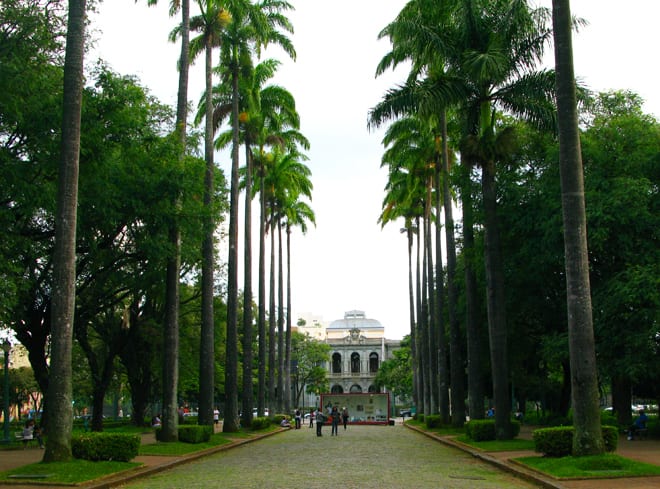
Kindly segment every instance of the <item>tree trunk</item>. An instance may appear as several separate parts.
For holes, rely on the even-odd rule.
[[[223,432],[235,432],[239,430],[238,417],[238,263],[238,217],[239,195],[239,174],[238,170],[239,162],[239,97],[238,80],[239,82],[237,48],[234,46],[232,76],[232,140],[232,161],[231,170],[229,234],[228,238],[229,246],[227,286],[227,321],[226,344],[225,391],[225,413],[223,425]]]
[[[553,24],[554,30],[559,143],[560,151],[560,172],[564,236],[568,318],[569,350],[571,370],[572,401],[575,432],[573,443],[573,456],[579,456],[603,453],[605,449],[601,432],[597,375],[590,290],[583,174],[578,123],[575,81],[573,65],[570,4],[569,0],[553,0]]]
[[[612,386],[612,406],[617,418],[620,427],[627,427],[631,425],[633,418],[631,410],[632,400],[632,387],[630,379],[622,376],[617,376],[612,378],[611,384]]]
[[[485,221],[485,259],[487,303],[492,378],[495,413],[496,433],[497,439],[511,439],[513,435],[510,421],[511,407],[509,380],[507,337],[507,330],[505,308],[504,278],[503,265],[496,207],[495,176],[495,162],[491,160],[482,163],[482,186]]]
[[[72,403],[72,344],[75,301],[75,288],[76,268],[75,257],[80,139],[86,1],[82,0],[69,0],[64,76],[61,157],[58,176],[57,205],[55,220],[55,244],[53,255],[51,362],[47,395],[50,413],[48,438],[43,462],[67,461],[71,458],[71,436],[73,420]]]
[[[286,227],[287,247],[287,257],[286,261],[287,267],[287,284],[286,288],[287,292],[286,322],[285,345],[285,414],[291,413],[292,409],[291,371],[291,309],[292,305],[291,296],[291,229],[288,222]]]
[[[268,355],[268,390],[269,394],[268,403],[271,414],[276,406],[276,355],[276,313],[275,309],[276,305],[275,300],[275,231],[273,227],[274,223],[274,214],[273,203],[271,203],[270,216],[270,273],[269,280],[270,284],[269,291],[269,314]]]
[[[424,415],[425,397],[424,383],[426,378],[425,371],[424,353],[425,347],[423,329],[422,296],[421,271],[421,243],[423,232],[420,228],[420,219],[416,218],[417,233],[416,252],[416,310],[417,322],[415,327],[416,331],[415,337],[416,341],[416,345],[415,349],[417,354],[414,360],[417,366],[417,375],[418,397],[417,412]]]
[[[172,247],[172,256],[167,259],[166,285],[165,324],[163,330],[163,375],[162,426],[160,434],[160,441],[178,441],[178,414],[177,410],[178,392],[179,318],[179,291],[181,248],[181,233],[178,223],[174,222],[171,226],[169,233],[169,240]],[[177,102],[176,131],[180,147],[180,162],[184,160],[186,150],[188,73],[189,69],[189,0],[182,0],[181,5],[182,18],[181,31],[181,47],[179,63],[179,80]],[[180,198],[176,197],[175,208],[180,208]]]
[[[463,426],[465,419],[465,370],[463,362],[463,346],[460,328],[456,311],[457,307],[458,295],[456,289],[456,272],[457,264],[452,201],[450,186],[449,157],[447,143],[446,113],[443,111],[441,119],[442,129],[442,192],[444,204],[445,226],[445,236],[447,252],[447,306],[450,338],[451,384],[452,424],[457,427]],[[441,174],[438,170],[438,179]],[[440,195],[440,187],[437,194]],[[441,210],[438,208],[438,216]]]
[[[259,170],[259,177],[260,181],[259,188],[260,210],[259,237],[259,289],[258,332],[259,336],[258,351],[259,362],[258,371],[258,389],[257,410],[258,416],[263,416],[266,404],[266,377],[268,337],[266,331],[266,288],[265,283],[266,279],[265,260],[265,238],[266,214],[264,180],[264,167],[262,160]]]
[[[252,160],[249,141],[246,139],[245,148],[246,165],[245,184],[244,241],[244,280],[243,329],[243,337],[242,341],[243,353],[242,412],[241,422],[243,427],[250,427],[252,423],[253,397],[252,371],[253,361],[253,347],[252,343],[253,335],[252,300],[252,224],[251,213],[252,201]]]
[[[278,340],[277,349],[278,366],[277,385],[277,413],[282,413],[284,408],[284,399],[285,395],[284,390],[285,359],[284,342],[284,318],[283,263],[283,250],[282,227],[281,221],[279,218],[277,222],[278,238],[278,299],[277,320],[278,332],[277,336]]]
[[[205,158],[206,166],[205,170],[204,193],[205,222],[202,249],[202,281],[200,348],[199,379],[199,391],[198,424],[203,425],[213,425],[214,383],[214,370],[215,365],[214,350],[215,339],[214,330],[214,278],[215,258],[214,243],[215,221],[213,216],[214,174],[215,170],[213,140],[214,136],[213,123],[212,74],[212,43],[211,37],[206,35],[205,64],[206,89],[205,94]]]
[[[468,398],[470,419],[484,419],[484,396],[481,367],[481,333],[477,319],[477,282],[474,261],[474,255],[475,251],[473,226],[474,222],[470,174],[471,164],[463,160],[462,173],[461,193],[463,224],[463,243],[466,307],[466,328],[468,363]]]

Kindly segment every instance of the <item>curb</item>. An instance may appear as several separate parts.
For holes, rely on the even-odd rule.
[[[520,465],[504,460],[498,459],[482,451],[449,438],[425,431],[419,428],[404,423],[405,427],[435,440],[443,444],[457,449],[469,454],[482,461],[498,468],[528,482],[534,483],[546,489],[564,489],[566,488],[556,481],[546,477],[537,472],[528,469]]]

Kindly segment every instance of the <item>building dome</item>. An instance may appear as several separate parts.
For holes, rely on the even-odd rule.
[[[365,332],[383,332],[384,328],[378,320],[366,318],[365,311],[354,310],[346,311],[343,319],[332,321],[327,328],[328,333],[333,331],[336,332],[339,330],[344,331],[348,331],[356,329]]]

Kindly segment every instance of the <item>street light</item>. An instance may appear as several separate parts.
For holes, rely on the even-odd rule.
[[[11,344],[6,338],[2,345],[2,350],[4,353],[4,426],[3,424],[4,432],[4,438],[3,443],[10,443],[9,432],[9,377],[8,373],[9,367],[9,356],[11,349]]]

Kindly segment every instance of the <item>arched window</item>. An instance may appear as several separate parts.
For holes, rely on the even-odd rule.
[[[355,352],[351,354],[351,372],[354,373],[359,373],[360,371],[360,355],[356,352]]]
[[[334,353],[332,357],[332,373],[341,373],[342,369],[341,368],[341,354],[337,353]]]
[[[373,352],[372,352],[369,357],[369,369],[370,373],[375,373],[378,371],[379,365],[379,357],[377,353]]]
[[[362,391],[362,387],[360,386],[361,385],[355,384],[351,386],[350,391],[352,393],[361,393]]]
[[[336,384],[334,385],[333,385],[331,389],[331,393],[336,394],[342,394],[343,392],[343,387],[340,385]]]
[[[368,388],[368,392],[370,393],[374,393],[378,392],[378,391],[375,385],[371,384]]]

